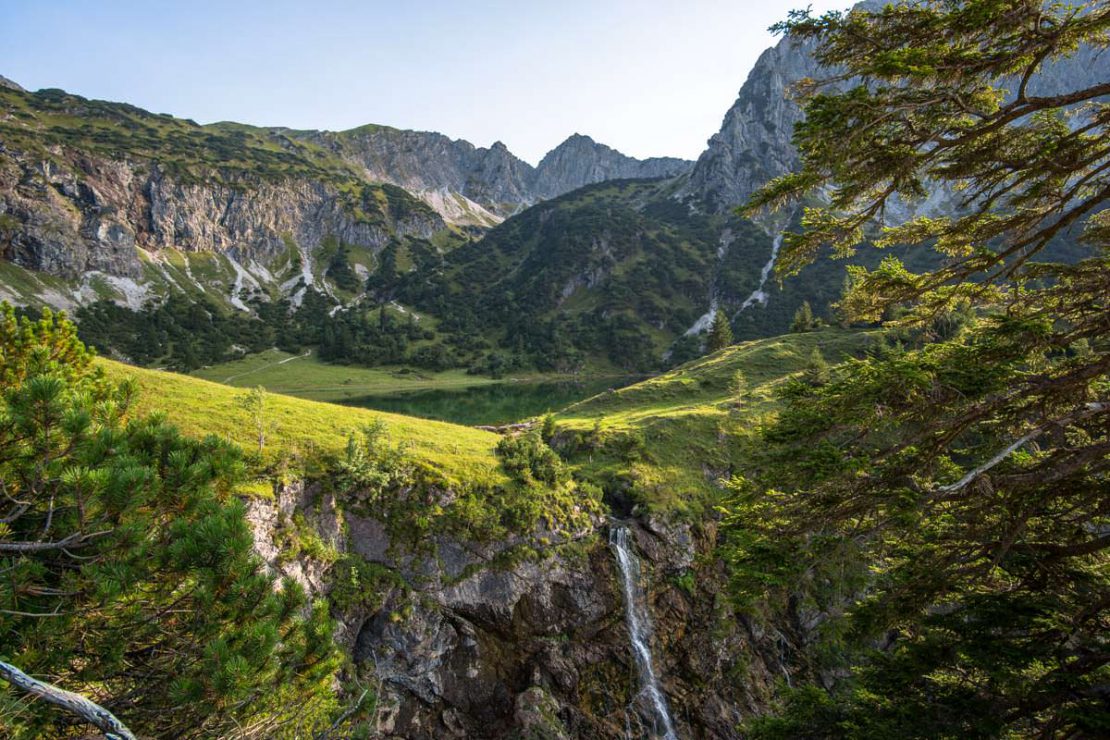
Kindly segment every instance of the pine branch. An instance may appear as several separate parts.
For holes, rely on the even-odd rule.
[[[48,542],[0,542],[0,552],[15,552],[19,553],[38,552],[53,550],[62,550],[84,546],[90,539],[107,534],[112,530],[105,530],[88,534],[76,533],[58,541]]]

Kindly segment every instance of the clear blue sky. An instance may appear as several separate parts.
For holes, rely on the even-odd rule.
[[[567,136],[578,131],[637,157],[668,155],[695,158],[718,125],[759,53],[775,41],[767,27],[807,0],[475,0],[468,2],[406,0],[238,0],[0,0],[0,73],[31,89],[58,87],[89,97],[120,101],[206,123],[225,119],[255,124],[339,130],[370,122],[440,132],[486,146],[499,139],[519,156],[533,163]],[[810,0],[816,11],[847,6],[844,1]]]

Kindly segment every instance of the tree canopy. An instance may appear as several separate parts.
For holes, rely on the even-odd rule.
[[[308,605],[303,591],[292,581],[277,586],[256,555],[243,504],[231,494],[241,469],[240,452],[218,439],[189,440],[159,417],[133,418],[128,414],[135,387],[108,382],[65,318],[47,313],[40,321],[17,320],[10,305],[0,305],[0,604],[0,660],[103,705],[140,736],[214,736],[231,732],[275,735],[321,719],[334,707],[331,685],[337,666],[331,623],[322,604]],[[45,703],[27,700],[11,684],[0,686],[0,715],[6,728],[18,738],[65,734],[76,719]]]
[[[736,490],[726,547],[738,596],[827,614],[808,674],[853,663],[855,669],[828,692],[812,684],[789,693],[782,715],[752,726],[767,737],[979,737],[1004,735],[1102,735],[1110,731],[1106,700],[1110,678],[1110,478],[1110,134],[1110,82],[1034,95],[1032,81],[1039,70],[1081,47],[1110,47],[1110,7],[1029,1],[926,1],[812,17],[801,11],[777,28],[797,39],[811,40],[830,78],[802,84],[806,118],[794,131],[802,166],[753,195],[748,212],[807,201],[800,232],[786,236],[779,269],[790,275],[829,250],[842,257],[866,243],[935,251],[934,269],[914,273],[892,256],[872,271],[852,266],[850,288],[838,307],[850,320],[886,321],[900,341],[832,371],[824,384],[795,381],[785,389],[786,410],[764,433]],[[1066,236],[1084,245],[1077,261],[1054,265],[1043,258],[1049,243]],[[924,197],[939,190],[957,204],[951,216],[928,209]],[[883,224],[891,212],[916,211],[905,223]]]

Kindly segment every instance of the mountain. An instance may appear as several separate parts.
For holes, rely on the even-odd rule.
[[[775,177],[789,173],[800,163],[791,139],[794,126],[803,119],[803,112],[791,88],[803,79],[821,79],[831,74],[816,62],[813,42],[787,38],[762,53],[742,86],[734,103],[725,115],[720,130],[709,139],[706,149],[697,160],[682,190],[684,196],[693,198],[715,210],[730,209],[743,202],[758,188]],[[1110,54],[1085,45],[1072,56],[1044,66],[1030,81],[1029,94],[1048,95],[1061,91],[1094,85],[1110,78]],[[857,6],[877,9],[886,3],[882,0],[867,0]],[[1002,81],[1001,87],[1016,88],[1016,80]],[[836,84],[846,88],[856,84],[856,79]]]
[[[635,159],[577,133],[547,154],[536,168],[514,156],[503,143],[497,142],[488,148],[479,148],[464,140],[453,140],[441,134],[370,125],[343,132],[289,131],[291,136],[320,145],[363,171],[371,180],[394,183],[421,197],[452,223],[470,223],[489,226],[537,202],[561,195],[583,186],[611,179],[672,177],[688,171],[693,163],[675,158]]]
[[[242,308],[246,293],[293,295],[308,287],[335,294],[323,277],[330,255],[320,247],[331,241],[350,247],[353,268],[365,275],[374,264],[374,255],[393,240],[435,240],[435,249],[447,250],[531,204],[614,173],[675,174],[691,163],[664,159],[640,162],[578,135],[562,146],[550,165],[539,170],[513,156],[501,142],[485,149],[438,134],[370,125],[339,133],[256,127],[226,122],[205,126],[120,103],[90,100],[55,89],[30,93],[4,79],[0,93],[0,296],[10,300],[69,308],[107,297],[137,308],[144,300],[177,290],[206,294],[229,307]]]
[[[787,39],[761,54],[740,90],[737,100],[726,113],[720,131],[712,136],[691,172],[683,193],[701,199],[713,210],[727,209],[745,201],[752,192],[774,177],[791,172],[798,163],[797,153],[791,142],[793,127],[804,117],[801,108],[790,96],[790,87],[802,79],[820,76],[820,68],[812,54],[812,46]]]
[[[105,297],[137,309],[145,300],[178,292],[258,315],[257,301],[301,303],[307,294],[321,295],[288,349],[332,338],[329,357],[367,363],[416,361],[414,353],[379,336],[370,342],[368,307],[396,303],[398,312],[414,308],[433,317],[437,329],[409,330],[424,366],[486,369],[519,363],[574,368],[591,363],[647,371],[691,356],[716,310],[727,311],[738,339],[768,336],[788,330],[794,311],[807,301],[821,314],[842,289],[846,264],[822,259],[781,284],[773,271],[781,239],[774,233],[797,221],[797,212],[755,226],[732,213],[761,184],[794,168],[798,162],[790,133],[803,114],[790,89],[801,79],[823,75],[809,46],[785,40],[762,54],[697,163],[665,158],[636,160],[576,133],[532,167],[499,143],[485,149],[438,134],[370,125],[338,133],[220,123],[209,126],[49,90],[31,93],[0,86],[0,295],[16,301],[74,307]],[[1086,48],[1036,75],[1030,89],[1041,93],[1110,78],[1110,56]],[[925,204],[904,204],[889,211],[899,219],[919,210],[952,212],[955,195],[938,188]],[[121,324],[113,315],[100,323]],[[333,319],[349,325],[325,327]]]
[[[224,305],[242,307],[241,293],[254,290],[293,294],[305,286],[320,285],[320,248],[329,238],[363,251],[363,263],[393,239],[445,237],[455,234],[435,211],[399,187],[365,180],[355,170],[317,146],[251,129],[205,128],[194,123],[120,104],[92,101],[54,89],[31,93],[0,87],[0,256],[4,257],[0,296],[17,301],[70,307],[104,297],[138,306],[147,298],[179,291],[217,296]]]
[[[489,226],[537,200],[532,191],[533,168],[515,156],[500,141],[488,148],[479,148],[464,140],[454,140],[439,133],[402,130],[383,126],[369,125],[342,132],[298,131],[273,130],[320,146],[361,171],[367,179],[395,184],[422,198],[451,222]]]
[[[590,359],[632,372],[656,370],[665,355],[674,354],[672,344],[697,322],[713,296],[736,303],[757,288],[758,271],[749,269],[771,246],[771,238],[752,222],[732,215],[692,211],[674,198],[674,182],[648,179],[609,181],[589,186],[539,204],[505,221],[481,238],[444,255],[440,264],[407,275],[395,296],[405,304],[440,317],[439,330],[485,335],[507,349],[551,369],[574,370]],[[674,361],[690,353],[681,348]]]
[[[553,198],[588,184],[611,180],[673,177],[689,170],[692,164],[685,160],[667,157],[639,160],[625,155],[586,136],[576,133],[546,155],[536,169],[533,181],[532,191],[537,199]]]

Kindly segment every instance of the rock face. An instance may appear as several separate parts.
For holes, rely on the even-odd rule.
[[[641,722],[632,706],[640,686],[630,649],[618,572],[607,542],[604,521],[560,541],[556,533],[544,532],[499,543],[478,543],[438,537],[429,549],[392,541],[381,522],[348,513],[341,527],[333,501],[314,488],[296,485],[280,490],[273,501],[253,502],[250,514],[259,551],[274,567],[317,593],[328,590],[329,579],[317,563],[282,560],[274,542],[275,522],[301,512],[333,547],[395,571],[406,585],[393,585],[368,609],[353,608],[341,616],[341,640],[361,673],[380,685],[377,724],[380,735],[414,740],[451,737],[622,738]],[[701,564],[716,535],[712,524],[696,532],[688,527],[650,521],[632,524],[655,627],[654,659],[681,738],[738,738],[738,721],[766,708],[776,677],[783,676],[782,647],[746,617],[723,606],[724,575],[719,565]],[[539,557],[507,558],[522,543],[539,549]],[[687,590],[675,585],[680,580],[697,585]]]
[[[500,141],[488,148],[479,148],[464,140],[454,140],[439,133],[404,130],[381,126],[366,126],[343,132],[289,132],[294,136],[322,145],[363,171],[369,180],[393,183],[423,198],[450,220],[489,226],[534,201],[531,190],[532,166],[515,157]]]
[[[22,92],[26,91],[22,87],[10,79],[0,75],[0,87],[6,88]]]
[[[707,147],[694,166],[681,192],[701,198],[712,210],[723,211],[744,202],[752,192],[773,178],[791,172],[800,162],[791,141],[794,126],[803,118],[802,110],[791,94],[791,87],[804,78],[820,79],[830,74],[818,64],[813,55],[814,42],[800,42],[787,38],[761,55],[741,88],[736,101],[725,115],[720,131],[709,140]],[[1045,66],[1031,81],[1030,94],[1045,95],[1097,84],[1110,78],[1110,53],[1100,53],[1090,47],[1084,47],[1071,57]],[[885,0],[866,0],[855,7],[874,10],[885,4]],[[937,196],[925,210],[943,210],[947,198]]]
[[[797,153],[791,142],[793,127],[804,117],[801,108],[789,95],[790,87],[802,78],[818,76],[820,68],[812,56],[811,45],[784,40],[776,46],[763,52],[742,87],[737,100],[726,114],[720,131],[713,136],[692,170],[685,192],[699,196],[714,210],[721,211],[741,203],[756,189],[771,179],[793,170],[798,163]]]
[[[242,265],[250,265],[257,276],[265,275],[279,258],[287,261],[291,243],[307,257],[327,236],[376,251],[396,236],[429,237],[447,226],[435,212],[419,204],[394,212],[386,207],[369,216],[364,208],[355,208],[333,184],[299,177],[276,181],[238,177],[231,179],[216,173],[203,182],[172,175],[156,162],[104,158],[61,149],[50,161],[12,151],[0,152],[0,212],[7,238],[0,242],[4,258],[25,268],[76,281],[92,271],[135,281],[144,276],[144,252],[155,262],[164,250],[221,254]]]
[[[536,199],[553,198],[588,184],[617,179],[673,177],[687,172],[693,164],[685,160],[667,157],[639,160],[625,155],[586,136],[576,133],[546,155],[535,170],[532,192]]]
[[[494,223],[533,204],[588,185],[612,179],[672,177],[687,172],[693,163],[675,158],[635,159],[577,133],[547,154],[536,168],[514,156],[501,141],[486,149],[436,133],[400,130],[382,126],[368,126],[343,132],[287,132],[325,146],[364,171],[370,179],[393,183],[421,196],[450,220]]]

